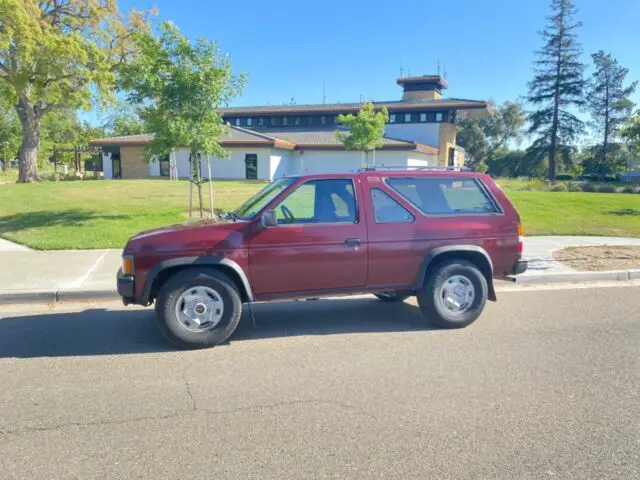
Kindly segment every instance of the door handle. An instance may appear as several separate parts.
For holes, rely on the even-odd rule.
[[[350,247],[357,247],[361,245],[361,242],[359,238],[349,238],[345,240],[345,244]]]

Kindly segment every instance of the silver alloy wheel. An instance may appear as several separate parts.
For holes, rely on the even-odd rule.
[[[211,287],[201,286],[195,286],[189,288],[183,292],[177,300],[175,313],[180,325],[187,330],[198,333],[205,332],[211,330],[221,321],[224,311],[224,303],[219,293]]]
[[[448,278],[443,284],[441,294],[442,303],[449,313],[456,316],[464,314],[471,306],[475,298],[475,288],[470,279],[463,275],[455,275]]]

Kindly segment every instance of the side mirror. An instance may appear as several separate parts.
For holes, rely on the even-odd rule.
[[[262,225],[265,227],[269,227],[276,226],[277,224],[277,219],[275,210],[272,209],[268,209],[263,212],[261,219]]]

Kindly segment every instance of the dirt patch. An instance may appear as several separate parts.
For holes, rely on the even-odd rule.
[[[560,250],[553,253],[554,259],[558,261],[563,262],[578,270],[589,271],[598,271],[619,270],[640,269],[640,246],[591,246],[589,247],[571,247]]]

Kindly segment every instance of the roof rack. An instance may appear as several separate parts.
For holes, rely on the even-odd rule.
[[[423,171],[455,171],[459,172],[470,171],[472,170],[467,167],[435,166],[418,166],[396,165],[385,165],[381,166],[371,166],[363,167],[358,170],[361,172],[371,171],[386,170],[405,170],[410,171],[414,170]]]

